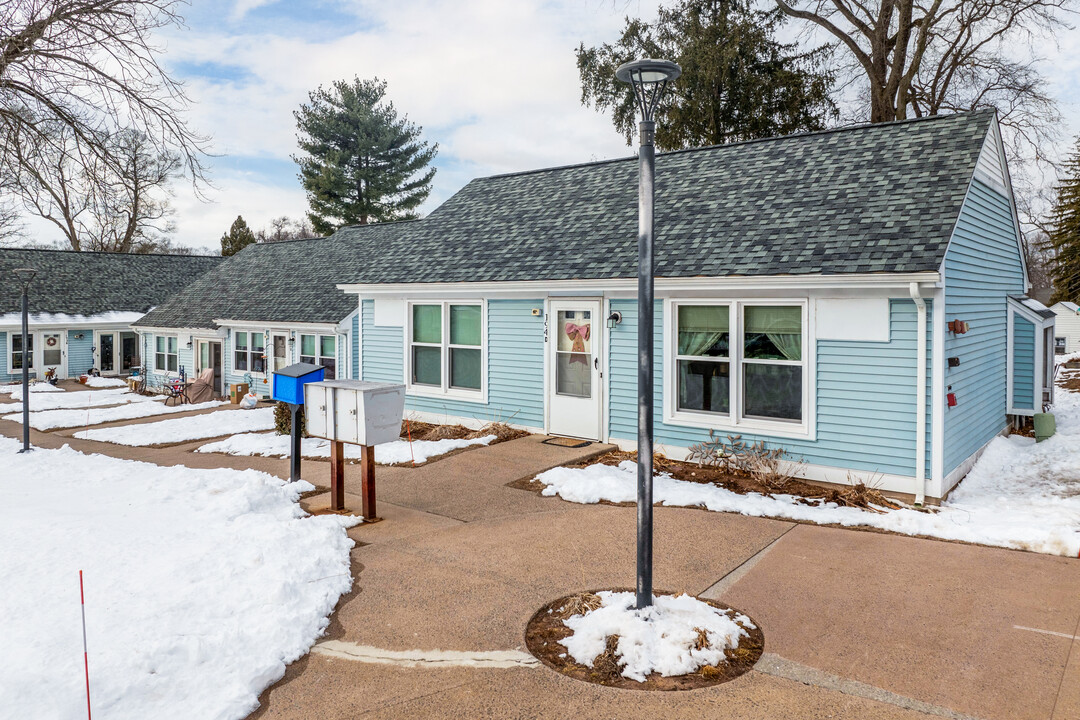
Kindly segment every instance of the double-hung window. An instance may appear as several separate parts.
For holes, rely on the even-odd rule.
[[[672,398],[667,407],[668,420],[679,423],[766,433],[772,430],[785,434],[805,434],[808,430],[808,398],[805,389],[807,382],[805,303],[800,301],[687,301],[672,301],[669,321],[673,326],[668,335],[669,357],[674,371],[668,385]]]
[[[335,335],[301,334],[300,339],[301,344],[300,361],[324,367],[324,379],[334,379],[336,375],[336,355],[337,339]]]
[[[21,332],[10,332],[9,336],[11,352],[10,359],[10,366],[11,371],[23,369],[23,361],[25,356],[26,366],[29,370],[33,368],[33,359],[34,337],[31,333],[27,333],[27,345],[25,354],[22,346],[23,336]]]
[[[154,366],[157,371],[164,372],[177,372],[178,368],[178,338],[175,336],[163,336],[159,335],[155,337],[155,357]]]
[[[234,372],[247,371],[255,373],[265,373],[265,338],[262,332],[235,331],[234,336]]]
[[[484,388],[484,306],[477,302],[419,302],[410,304],[407,343],[407,384],[411,392],[456,395],[481,398]]]

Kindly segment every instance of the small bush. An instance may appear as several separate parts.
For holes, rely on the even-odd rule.
[[[291,405],[278,401],[275,406],[274,421],[276,434],[281,435],[291,435]],[[301,437],[305,438],[309,437],[306,427],[306,418],[302,406],[299,411],[299,417],[301,425]]]

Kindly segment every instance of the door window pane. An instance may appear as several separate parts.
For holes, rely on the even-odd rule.
[[[442,305],[413,305],[413,342],[439,344],[442,340]]]
[[[479,390],[481,386],[482,365],[481,358],[481,351],[477,349],[450,348],[450,383],[452,387]]]
[[[682,356],[696,356],[729,357],[729,306],[679,306],[678,308],[678,354]]]
[[[56,366],[60,365],[62,360],[61,341],[61,335],[53,333],[43,334],[43,364],[46,366]]]
[[[591,390],[592,368],[588,356],[581,354],[557,353],[556,362],[556,392],[561,395],[566,395],[584,398],[591,398]]]
[[[481,342],[481,308],[477,305],[450,305],[450,344],[455,345],[464,345],[479,346]]]
[[[114,368],[114,336],[111,334],[102,334],[99,339],[100,343],[99,353],[100,359],[100,370],[103,372],[111,372]]]
[[[696,411],[728,414],[730,410],[730,367],[728,362],[696,361],[678,360],[678,409]]]
[[[785,365],[753,363],[743,365],[744,397],[744,414],[750,416],[791,420],[802,420],[802,375],[803,369],[801,365]]]
[[[564,311],[560,310],[557,314],[557,350],[560,352],[591,353],[591,311]]]
[[[748,359],[764,359],[801,361],[801,323],[802,315],[800,307],[775,306],[749,306],[745,308],[744,333],[744,357]]]
[[[413,383],[418,384],[441,386],[441,349],[436,347],[413,346]]]

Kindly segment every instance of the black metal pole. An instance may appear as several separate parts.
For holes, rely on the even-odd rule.
[[[23,448],[20,452],[30,452],[30,436],[29,413],[30,398],[29,385],[28,342],[28,286],[24,283],[21,301],[22,322],[22,351],[21,356],[22,362],[23,380],[22,384],[23,392],[22,402],[23,406]]]
[[[300,481],[301,477],[301,430],[300,411],[302,406],[298,404],[290,404],[291,412],[291,445],[290,482]]]
[[[636,605],[639,609],[652,605],[653,585],[653,451],[654,343],[654,271],[653,217],[655,154],[654,144],[655,122],[644,121],[639,124],[640,141],[639,158],[638,311],[638,444],[637,485],[637,572]]]

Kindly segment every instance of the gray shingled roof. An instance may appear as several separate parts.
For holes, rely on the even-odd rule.
[[[982,111],[910,121],[864,126],[664,154],[656,159],[656,275],[666,277],[933,271],[939,268],[994,113]],[[336,276],[336,281],[357,283],[510,281],[636,277],[637,161],[626,159],[476,179],[408,231],[374,246],[366,262]],[[358,231],[346,227],[337,235],[351,237]]]
[[[251,245],[235,255],[225,259],[215,271],[182,289],[136,323],[141,326],[158,327],[216,328],[215,319],[286,323],[291,322],[338,323],[357,308],[356,298],[343,293],[334,286],[343,277],[353,277],[375,249],[391,245],[414,221],[361,226],[347,233],[340,232],[329,238],[313,239]]]
[[[139,255],[27,249],[0,249],[0,314],[19,311],[21,307],[21,287],[12,274],[14,268],[28,267],[38,270],[28,294],[30,311],[36,313],[59,313],[75,315],[94,315],[111,311],[145,312],[221,262],[221,257],[164,255]]]

